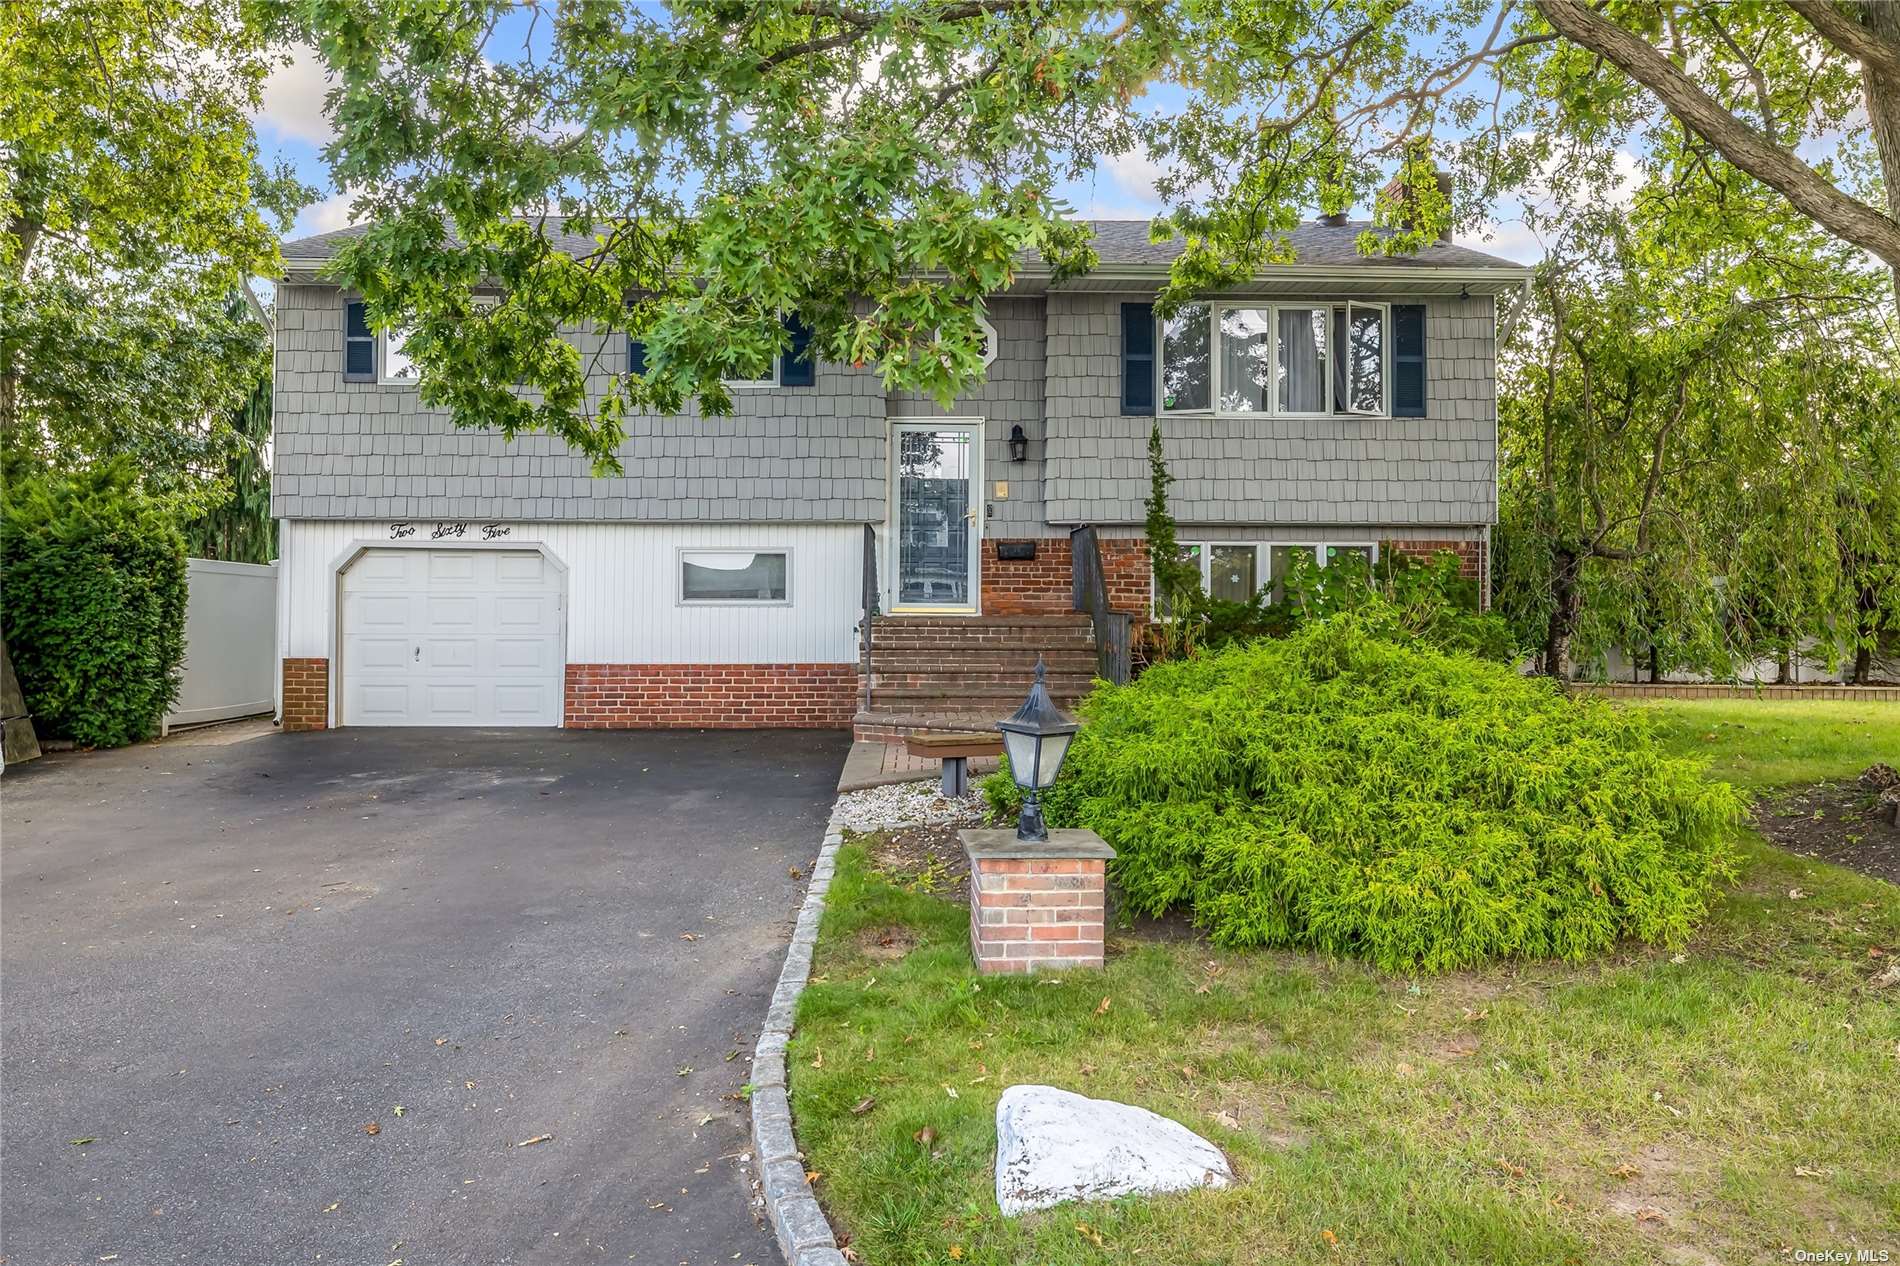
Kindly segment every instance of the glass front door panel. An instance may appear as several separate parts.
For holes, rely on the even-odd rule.
[[[973,489],[976,433],[966,429],[926,430],[900,429],[896,496],[898,547],[897,603],[914,607],[973,607],[973,541],[976,528]]]

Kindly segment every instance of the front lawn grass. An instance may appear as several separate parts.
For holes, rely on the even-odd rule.
[[[1900,706],[1891,703],[1728,699],[1720,700],[1657,700],[1633,705],[1654,713],[1665,744],[1673,754],[1709,758],[1711,775],[1750,791],[1835,779],[1851,779],[1875,760],[1900,765]]]
[[[967,909],[874,872],[861,843],[843,849],[789,1061],[799,1139],[832,1219],[865,1263],[1254,1263],[1282,1260],[1515,1262],[1777,1261],[1801,1247],[1900,1247],[1900,989],[1871,983],[1900,948],[1900,895],[1893,886],[1772,850],[1749,835],[1742,879],[1683,953],[1637,949],[1582,964],[1526,963],[1417,979],[1299,953],[1218,951],[1195,939],[1118,931],[1106,971],[1027,979],[978,979],[969,963]],[[1148,1107],[1190,1125],[1226,1149],[1241,1179],[1234,1189],[1001,1218],[993,1197],[994,1104],[1003,1087],[1033,1081]],[[1900,734],[1900,716],[1851,705],[1670,704],[1656,705],[1676,747],[1716,756],[1745,785],[1851,775]],[[1777,719],[1751,716],[1753,707],[1788,709]]]

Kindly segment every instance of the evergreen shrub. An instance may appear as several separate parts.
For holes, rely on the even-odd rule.
[[[1367,958],[1388,970],[1449,970],[1500,957],[1583,957],[1625,938],[1679,945],[1703,916],[1718,883],[1733,875],[1732,837],[1745,805],[1733,787],[1704,779],[1699,763],[1663,755],[1642,712],[1563,695],[1549,680],[1526,678],[1508,666],[1424,644],[1375,608],[1341,612],[1278,639],[1259,639],[1153,667],[1130,686],[1099,685],[1080,707],[1085,724],[1044,807],[1050,826],[1090,826],[1117,849],[1111,872],[1127,907],[1153,916],[1181,906],[1220,945],[1298,947]],[[984,783],[993,805],[1013,815],[1018,794],[1005,769]]]
[[[33,470],[18,462],[10,470],[0,522],[0,622],[24,697],[40,736],[67,738],[86,748],[118,746],[153,736],[177,692],[183,655],[187,588],[185,544],[175,516],[140,490],[131,463],[123,459],[74,474]]]

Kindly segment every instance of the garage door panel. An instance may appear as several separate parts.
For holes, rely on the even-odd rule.
[[[494,564],[496,581],[502,586],[520,586],[537,587],[545,584],[547,568],[546,561],[539,553],[519,553],[511,555],[497,555]]]
[[[432,638],[423,643],[421,665],[430,672],[461,670],[473,671],[478,668],[480,641],[474,638],[454,639]]]
[[[430,683],[424,687],[426,707],[432,716],[431,724],[452,724],[459,720],[474,723],[478,718],[478,689],[472,684],[452,684]]]
[[[343,575],[341,584],[343,619],[339,698],[343,725],[560,725],[562,718],[564,664],[562,575],[537,552],[514,550],[382,550],[365,551]]]
[[[460,594],[452,596],[440,596],[432,594],[425,599],[426,627],[431,631],[456,631],[471,630],[477,627],[480,602],[472,595]]]
[[[549,689],[541,685],[517,685],[501,684],[495,688],[495,705],[498,715],[505,723],[530,724],[535,722],[525,719],[543,714],[549,702]]]
[[[496,597],[494,605],[496,627],[508,633],[537,630],[545,626],[548,619],[549,600],[540,595],[530,596],[509,595]]]
[[[401,670],[408,668],[411,654],[411,644],[406,638],[360,637],[353,643],[356,651],[353,662],[359,669],[372,671]]]
[[[398,723],[411,712],[409,688],[405,685],[393,684],[364,684],[353,688],[354,701],[357,706],[352,710],[360,723],[379,724]]]
[[[349,573],[353,587],[359,588],[385,587],[406,589],[409,585],[412,568],[410,560],[397,551],[380,551],[365,554],[352,565]]]
[[[499,672],[546,674],[551,667],[551,649],[544,640],[514,637],[501,637],[493,642],[493,666]]]
[[[444,583],[466,585],[474,581],[477,573],[477,564],[482,556],[466,551],[430,552],[427,564],[427,579],[430,584]]]
[[[383,594],[360,594],[346,604],[346,620],[351,626],[364,632],[387,630],[407,632],[411,621],[411,601],[409,595]]]

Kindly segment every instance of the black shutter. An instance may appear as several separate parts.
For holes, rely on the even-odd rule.
[[[628,373],[636,375],[643,375],[646,371],[646,350],[644,341],[635,339],[629,334],[628,339]]]
[[[366,305],[361,301],[347,301],[346,306],[346,318],[344,338],[344,381],[375,382],[377,369],[375,337],[367,322]]]
[[[1124,302],[1121,306],[1122,326],[1122,414],[1149,416],[1155,413],[1156,348],[1153,304]]]
[[[1395,417],[1427,417],[1426,322],[1426,306],[1413,304],[1392,306],[1393,336],[1393,367],[1392,412]]]
[[[807,387],[815,385],[815,360],[810,350],[812,332],[796,315],[785,317],[784,326],[790,337],[790,346],[782,356],[780,378],[780,385],[787,387]]]

